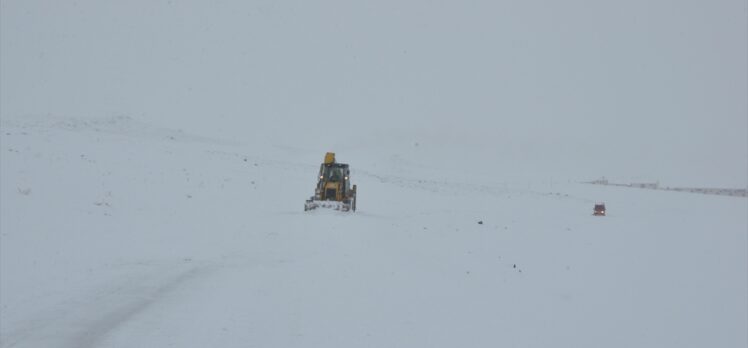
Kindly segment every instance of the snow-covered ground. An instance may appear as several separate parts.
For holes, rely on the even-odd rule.
[[[263,141],[230,141],[157,126],[126,117],[88,119],[41,117],[2,119],[0,142],[0,347],[668,347],[744,347],[748,345],[748,199],[578,184],[574,180],[548,179],[550,175],[509,179],[499,170],[480,171],[480,164],[471,160],[462,165],[418,160],[445,156],[445,149],[387,139],[356,147],[304,150]],[[303,201],[312,194],[317,169],[325,150],[336,151],[339,161],[350,163],[359,194],[357,213],[326,211],[303,212]],[[609,217],[592,217],[594,201],[606,201]],[[473,149],[452,146],[448,159]]]

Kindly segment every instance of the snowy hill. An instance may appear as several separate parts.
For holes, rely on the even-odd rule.
[[[744,198],[585,185],[566,180],[509,179],[483,171],[430,161],[417,162],[420,157],[438,159],[445,149],[419,143],[397,155],[361,141],[359,148],[305,151],[268,142],[238,142],[158,127],[129,117],[2,119],[0,182],[0,347],[410,347],[505,346],[528,347],[746,347],[748,275],[748,201]],[[303,212],[302,201],[312,194],[316,171],[325,150],[338,151],[339,160],[350,163],[359,189],[359,211],[353,214],[330,211]],[[594,201],[606,201],[609,217],[591,217]],[[452,147],[456,153],[471,149]]]

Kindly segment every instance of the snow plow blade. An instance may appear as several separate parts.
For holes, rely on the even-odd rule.
[[[323,208],[336,210],[341,211],[346,211],[355,210],[351,203],[338,201],[321,201],[310,199],[305,202],[304,210],[307,211],[313,210],[319,208]]]

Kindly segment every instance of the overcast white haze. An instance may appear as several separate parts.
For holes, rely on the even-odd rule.
[[[747,347],[748,335],[748,198],[580,184],[603,176],[620,183],[659,181],[663,187],[748,188],[748,3],[744,0],[516,1],[104,1],[0,0],[0,347]],[[301,211],[301,202],[313,193],[318,165],[328,150],[350,165],[359,191],[358,212]],[[606,201],[610,215],[600,219],[590,215],[595,201]]]
[[[163,125],[241,140],[271,135],[275,142],[291,146],[323,148],[377,141],[378,133],[396,133],[406,140],[429,144],[449,141],[473,145],[478,159],[503,171],[519,168],[565,179],[602,176],[638,177],[674,185],[746,187],[748,110],[747,106],[746,1],[483,1],[455,2],[409,1],[348,2],[326,1],[158,1],[136,2],[86,1],[2,1],[2,116],[51,115],[81,116],[124,115]]]

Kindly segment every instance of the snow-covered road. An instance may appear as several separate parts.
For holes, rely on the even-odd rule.
[[[298,153],[292,149],[230,142],[153,127],[122,117],[93,120],[2,121],[0,180],[0,347],[412,347],[503,346],[526,347],[746,347],[748,320],[748,199],[585,185],[563,180],[504,181],[501,177],[471,176],[414,165],[400,158],[375,155],[383,149],[362,149],[355,156],[340,149],[338,159],[350,163],[359,192],[359,211],[353,214],[328,211],[302,212],[303,200],[312,194],[316,169],[323,153]],[[590,216],[594,201],[606,201],[610,215],[603,218]]]

